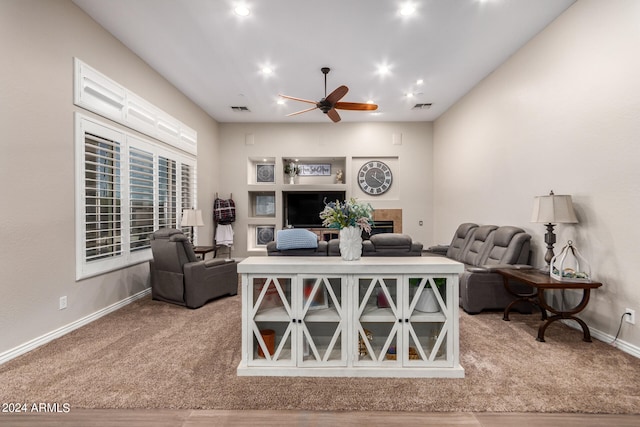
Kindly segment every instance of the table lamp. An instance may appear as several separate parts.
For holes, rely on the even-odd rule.
[[[202,213],[200,209],[183,209],[182,216],[181,227],[190,227],[191,231],[190,236],[193,245],[195,246],[194,239],[194,233],[193,228],[199,226],[204,226],[203,218],[202,217]]]
[[[545,242],[547,245],[547,251],[545,255],[546,268],[549,269],[551,261],[554,256],[553,246],[556,242],[556,237],[553,231],[555,224],[562,223],[578,223],[574,210],[571,197],[570,195],[555,195],[552,190],[548,196],[536,196],[534,199],[534,204],[531,222],[538,223],[545,223],[547,230],[545,237]]]

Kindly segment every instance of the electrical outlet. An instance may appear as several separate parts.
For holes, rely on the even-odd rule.
[[[624,318],[626,322],[631,324],[635,324],[635,312],[633,309],[627,308],[625,310],[625,314]]]
[[[59,300],[59,308],[60,310],[68,308],[67,307],[67,296],[61,296]]]

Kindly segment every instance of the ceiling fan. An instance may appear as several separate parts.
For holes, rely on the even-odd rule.
[[[324,75],[325,87],[325,97],[318,101],[313,101],[289,96],[280,94],[281,97],[288,99],[314,104],[316,105],[310,108],[295,112],[287,115],[287,117],[303,113],[317,109],[319,109],[329,117],[334,122],[339,122],[341,119],[337,111],[338,110],[372,111],[376,110],[378,106],[374,104],[346,102],[338,102],[345,96],[349,89],[345,85],[340,86],[327,96],[327,75],[331,69],[326,66],[320,69]]]

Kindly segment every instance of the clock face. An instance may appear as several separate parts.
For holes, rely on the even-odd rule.
[[[391,170],[385,163],[378,161],[369,161],[360,168],[358,175],[358,183],[361,189],[366,193],[372,195],[380,195],[386,192],[392,184],[393,178]]]

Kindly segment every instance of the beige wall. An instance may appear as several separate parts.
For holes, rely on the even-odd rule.
[[[196,130],[199,138],[198,180],[200,204],[210,218],[213,193],[217,190],[218,128],[213,120],[68,0],[0,0],[0,49],[3,65],[0,69],[0,121],[2,154],[0,158],[0,192],[3,208],[0,217],[0,264],[2,297],[0,301],[0,354],[102,309],[148,287],[148,266],[144,264],[81,281],[75,282],[74,137],[73,111],[90,114],[73,105],[73,57],[77,57]],[[212,225],[202,229],[202,241],[212,241]],[[68,309],[57,310],[60,296],[68,296]]]
[[[324,124],[220,124],[221,159],[220,168],[222,194],[233,193],[237,208],[238,220],[234,225],[235,237],[234,256],[247,256],[247,217],[248,213],[247,182],[248,157],[261,157],[292,158],[299,157],[346,157],[348,161],[361,157],[397,157],[398,165],[393,171],[394,177],[393,190],[390,197],[365,197],[364,193],[360,193],[355,178],[355,171],[347,165],[345,176],[348,195],[370,203],[375,209],[390,208],[399,208],[403,210],[403,231],[426,245],[433,240],[431,224],[432,220],[432,123],[334,123]],[[252,135],[253,146],[245,143],[247,133]],[[401,144],[393,144],[395,134],[397,142],[401,140]],[[279,223],[275,227],[279,230],[283,224]]]
[[[518,225],[532,233],[536,264],[541,266],[544,253],[544,226],[530,223],[533,196],[547,194],[552,189],[558,194],[572,194],[580,224],[559,226],[557,252],[570,238],[590,262],[595,278],[605,283],[605,287],[595,292],[584,316],[589,326],[614,336],[626,306],[640,312],[640,289],[635,278],[640,251],[635,225],[640,211],[640,55],[640,2],[633,0],[580,0],[434,123],[435,235],[440,242],[450,237],[457,224],[464,221]],[[623,324],[620,339],[640,347],[640,325]]]

